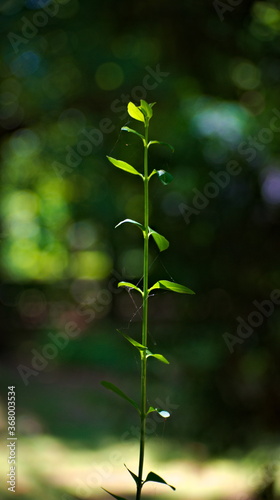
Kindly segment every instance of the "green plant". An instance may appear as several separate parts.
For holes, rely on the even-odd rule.
[[[160,289],[167,290],[179,293],[194,294],[194,292],[185,286],[166,280],[160,280],[150,287],[148,282],[149,278],[149,240],[152,236],[160,252],[168,249],[169,243],[165,237],[150,228],[149,223],[149,182],[154,175],[157,175],[161,182],[165,185],[172,181],[172,175],[163,170],[153,170],[149,174],[148,161],[148,150],[153,145],[162,144],[168,147],[173,151],[173,147],[168,144],[155,140],[149,140],[149,122],[153,115],[153,107],[155,103],[149,104],[145,101],[141,99],[141,103],[138,107],[131,102],[128,105],[128,114],[134,119],[142,123],[144,127],[144,135],[135,130],[128,127],[121,127],[124,132],[135,134],[142,140],[144,148],[144,168],[142,174],[131,165],[123,161],[108,157],[109,161],[115,166],[131,174],[141,177],[144,185],[144,216],[143,224],[131,219],[126,219],[120,222],[116,227],[125,223],[129,223],[137,226],[142,231],[144,242],[143,271],[143,289],[131,283],[122,281],[117,286],[136,290],[142,296],[142,308],[143,312],[142,321],[142,338],[141,343],[122,333],[123,337],[139,351],[141,362],[141,400],[140,405],[121,391],[121,390],[112,383],[103,381],[103,386],[112,391],[127,401],[135,408],[139,415],[141,427],[139,449],[139,458],[138,475],[128,469],[136,484],[136,500],[140,500],[143,485],[150,481],[163,483],[174,489],[176,489],[159,476],[153,472],[149,472],[144,481],[143,476],[143,471],[145,450],[146,422],[148,415],[153,412],[156,412],[164,418],[168,417],[169,413],[160,408],[147,407],[147,361],[149,357],[153,357],[161,362],[169,364],[166,358],[160,354],[154,354],[149,350],[147,337],[148,327],[148,301],[149,295],[152,290]],[[118,500],[126,500],[118,496],[105,490],[112,496]]]

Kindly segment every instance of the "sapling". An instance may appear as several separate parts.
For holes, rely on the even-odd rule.
[[[149,140],[149,124],[153,114],[153,107],[155,103],[149,104],[142,99],[138,107],[130,101],[127,108],[130,117],[142,123],[144,130],[144,134],[126,126],[120,129],[125,132],[134,134],[142,140],[144,150],[143,161],[143,174],[126,162],[110,157],[106,157],[114,166],[142,179],[144,192],[144,208],[143,223],[130,219],[126,219],[120,222],[116,227],[126,223],[137,226],[143,234],[143,244],[144,248],[143,259],[143,284],[142,288],[134,284],[124,281],[119,282],[117,286],[135,290],[142,296],[142,334],[141,343],[121,332],[124,338],[139,352],[141,363],[141,388],[140,405],[111,382],[102,381],[103,386],[112,391],[132,405],[139,415],[140,421],[139,461],[137,474],[127,469],[136,483],[136,500],[140,500],[144,484],[151,481],[164,484],[175,490],[175,488],[169,484],[160,476],[153,472],[149,472],[144,480],[143,474],[146,434],[146,421],[149,414],[156,411],[163,418],[169,417],[169,413],[163,409],[147,405],[147,362],[151,356],[163,363],[170,364],[162,354],[155,354],[150,351],[148,345],[148,306],[150,293],[158,289],[185,294],[195,294],[192,290],[183,285],[167,280],[160,280],[149,287],[149,241],[152,236],[160,252],[166,250],[169,245],[168,240],[149,226],[149,182],[156,175],[164,185],[170,184],[173,177],[167,171],[153,169],[150,173],[148,162],[148,152],[150,147],[159,144],[165,145],[173,151],[173,147],[166,143],[156,140]],[[124,498],[104,490],[117,500],[125,500]]]

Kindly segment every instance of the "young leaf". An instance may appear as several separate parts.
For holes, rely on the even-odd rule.
[[[144,229],[143,225],[140,223],[134,220],[130,219],[126,219],[118,223],[115,227],[116,228],[125,223],[130,223],[136,225],[143,231]]]
[[[107,156],[108,159],[114,166],[132,174],[141,176],[143,178],[142,174],[137,171],[136,169],[126,162],[122,161],[123,160],[118,160],[111,157]]]
[[[160,141],[154,140],[149,142],[147,147],[148,147],[149,149],[150,145],[157,144],[166,146],[170,149],[173,154],[174,150],[174,147],[168,143]]]
[[[162,418],[166,418],[170,417],[170,413],[164,410],[156,408],[150,406],[148,411],[147,414],[147,415],[152,412],[157,412]]]
[[[140,410],[138,405],[134,400],[130,398],[122,391],[116,386],[115,385],[111,383],[106,381],[102,381],[101,383],[106,389],[110,390],[118,395],[127,401],[133,406],[140,412]]]
[[[153,357],[166,364],[169,364],[169,362],[163,355],[159,354],[154,354],[149,351],[148,349],[146,352],[146,358],[151,357]]]
[[[118,283],[118,287],[123,287],[132,288],[136,290],[142,295],[143,295],[143,294],[142,290],[135,285],[131,283],[127,282],[123,282],[123,281]]]
[[[129,102],[127,107],[128,113],[131,117],[139,121],[144,122],[145,120],[143,113],[142,113],[138,107],[136,107],[134,103],[130,102]]]
[[[128,468],[126,465],[127,464],[124,464],[127,470],[131,475],[138,486],[139,481],[139,477],[129,469]]]
[[[145,100],[141,100],[140,102],[141,104],[140,108],[148,119],[152,118],[153,114],[152,108],[150,106]]]
[[[122,334],[125,339],[138,349],[141,350],[146,350],[147,348],[143,345],[139,343],[119,330],[117,330],[118,332]]]
[[[157,171],[158,176],[160,180],[164,185],[168,185],[173,179],[173,176],[169,173],[163,170],[158,170],[160,171]]]
[[[149,179],[154,175],[158,173],[158,172],[155,168],[151,173],[148,178]]]
[[[195,294],[195,292],[188,288],[184,286],[177,283],[166,280],[161,280],[157,282],[149,289],[149,292],[154,289],[161,289],[173,291],[179,293],[191,294]]]
[[[152,236],[160,251],[164,251],[165,250],[169,247],[169,243],[167,239],[163,236],[150,228],[149,229],[149,237],[150,235]]]
[[[144,136],[135,130],[125,126],[121,128],[121,130],[131,133],[132,133],[138,136],[144,141],[145,141],[145,140]]]
[[[147,476],[146,480],[143,482],[147,482],[149,481],[161,483],[165,484],[171,488],[171,489],[175,491],[176,489],[176,488],[169,484],[162,478],[153,472],[150,472]]]
[[[127,500],[123,497],[122,497],[115,495],[104,488],[102,488],[103,490],[113,497],[118,500]]]

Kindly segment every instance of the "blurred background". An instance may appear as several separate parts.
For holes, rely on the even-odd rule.
[[[271,499],[279,497],[280,336],[280,282],[279,253],[280,205],[280,50],[280,15],[278,1],[246,1],[158,0],[137,2],[102,0],[1,0],[1,50],[0,119],[1,131],[1,271],[0,304],[2,321],[0,422],[1,430],[1,499],[11,498],[6,486],[7,462],[7,386],[16,386],[17,437],[17,490],[13,497],[24,500],[108,499],[101,486],[127,498],[133,498],[134,485],[123,464],[136,471],[138,422],[133,410],[99,384],[104,379],[115,383],[138,401],[139,395],[139,357],[116,331],[117,327],[139,341],[141,324],[138,296],[116,287],[122,278],[137,284],[142,274],[142,239],[139,230],[126,224],[115,230],[114,226],[125,217],[142,221],[143,201],[141,180],[115,168],[105,159],[108,154],[142,169],[142,145],[137,137],[119,130],[124,125],[141,129],[126,113],[128,100],[156,102],[150,129],[151,138],[173,144],[175,153],[161,146],[150,148],[150,167],[167,170],[175,177],[171,185],[163,186],[156,177],[151,180],[151,226],[170,240],[170,248],[161,254],[151,242],[150,283],[162,278],[177,281],[196,291],[195,297],[160,292],[150,299],[150,349],[169,358],[169,367],[151,359],[149,370],[149,402],[171,412],[170,420],[149,420],[147,466],[178,488],[176,492],[152,483],[142,495],[148,499]]]

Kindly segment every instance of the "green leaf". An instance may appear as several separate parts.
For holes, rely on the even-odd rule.
[[[162,478],[153,472],[150,472],[147,476],[146,480],[143,482],[147,482],[149,481],[161,483],[165,484],[171,488],[171,489],[175,491],[176,489],[176,488],[169,484]]]
[[[122,331],[118,330],[116,330],[120,333],[121,333],[124,338],[130,342],[133,346],[142,351],[148,349],[143,345],[139,343],[135,340],[123,333]]]
[[[147,415],[152,412],[156,412],[163,418],[168,418],[170,417],[170,413],[167,411],[161,409],[155,408],[150,406],[148,411],[147,414]]]
[[[159,354],[154,354],[149,351],[148,349],[146,352],[146,358],[151,357],[153,357],[166,364],[169,364],[169,362],[163,355]]]
[[[160,180],[164,185],[168,185],[173,179],[173,176],[169,173],[164,170],[161,170],[157,171],[158,176]]]
[[[143,294],[142,290],[135,285],[131,283],[127,282],[123,282],[123,281],[118,283],[118,287],[124,287],[131,288],[137,290],[142,296]]]
[[[134,400],[130,398],[122,391],[116,386],[115,385],[111,383],[106,381],[102,381],[101,383],[106,389],[110,390],[118,395],[122,398],[129,402],[135,408],[140,412],[139,406],[138,405]]]
[[[149,179],[154,175],[158,173],[158,172],[155,168],[151,173],[148,178]]]
[[[124,464],[127,470],[131,475],[136,483],[137,486],[139,482],[139,477],[129,469],[128,468],[126,465],[127,464]]]
[[[137,226],[143,231],[144,231],[144,228],[142,224],[134,220],[130,219],[126,219],[118,223],[115,227],[116,228],[125,223],[129,223],[133,224]]]
[[[139,121],[144,122],[145,120],[143,113],[142,113],[138,107],[136,107],[134,103],[130,102],[129,102],[127,107],[128,113],[131,117]]]
[[[188,288],[184,286],[177,283],[166,280],[161,280],[157,282],[149,289],[149,292],[154,289],[161,289],[173,291],[179,293],[191,294],[195,294],[195,292]]]
[[[127,500],[123,497],[122,497],[115,495],[104,488],[102,488],[102,489],[113,497],[118,500]]]
[[[148,147],[149,149],[150,145],[157,144],[162,145],[167,147],[171,150],[172,154],[174,151],[174,147],[168,143],[160,141],[154,140],[149,142],[147,147]]]
[[[147,412],[147,415],[152,412],[158,411],[154,408],[155,407],[150,406]]]
[[[132,133],[138,136],[144,141],[145,141],[145,140],[144,136],[135,130],[125,126],[121,128],[121,130],[131,133]]]
[[[169,243],[167,239],[163,236],[155,231],[153,229],[149,228],[149,237],[150,235],[152,236],[160,251],[164,251],[165,250],[169,247]]]
[[[152,118],[153,114],[152,108],[150,106],[145,100],[141,100],[140,103],[141,103],[140,108],[145,116],[149,119]]]
[[[108,159],[114,166],[132,174],[141,176],[143,178],[142,174],[137,171],[136,169],[126,162],[122,161],[123,160],[118,160],[111,157],[107,156]]]

